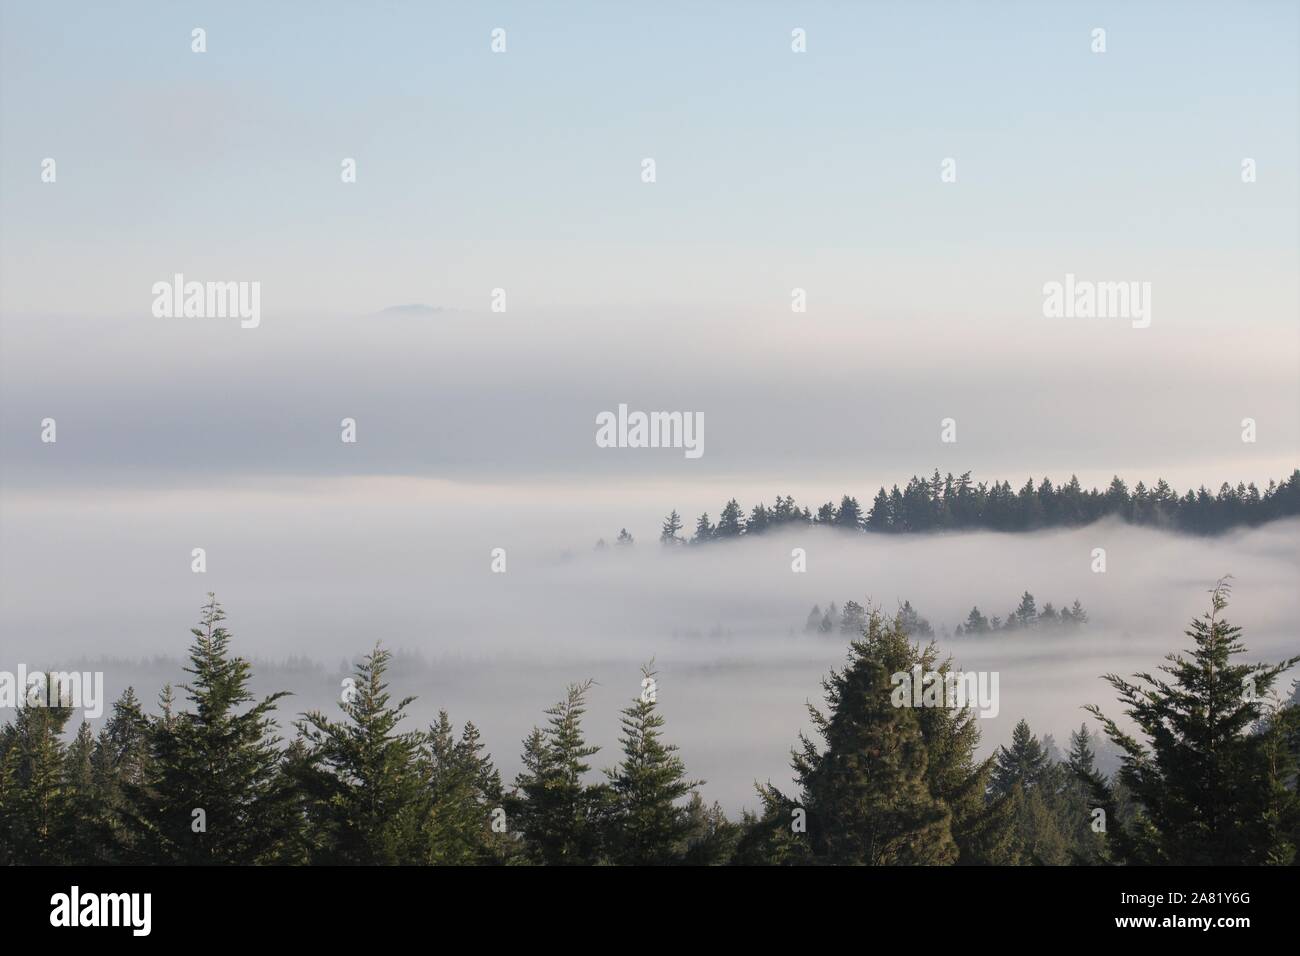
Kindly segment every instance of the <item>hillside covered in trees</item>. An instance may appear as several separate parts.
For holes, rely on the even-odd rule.
[[[1160,675],[1105,676],[1139,734],[1125,733],[1104,707],[1088,706],[1123,759],[1118,773],[1106,778],[1095,767],[1095,738],[1081,725],[1064,755],[1022,721],[990,759],[976,759],[981,734],[970,708],[901,705],[893,690],[898,674],[955,672],[932,643],[914,643],[903,618],[866,610],[843,667],[823,680],[824,706],[809,708],[814,735],[793,740],[794,791],[760,785],[758,810],[733,819],[705,800],[664,731],[652,665],[643,670],[642,692],[622,712],[620,747],[601,772],[582,728],[589,682],[573,684],[523,740],[523,770],[505,785],[472,722],[457,729],[444,711],[427,730],[402,725],[409,698],[394,701],[387,692],[388,653],[378,646],[359,663],[335,714],[302,713],[290,741],[279,738],[273,718],[284,694],[253,699],[249,664],[233,654],[221,607],[211,597],[193,634],[182,698],[165,686],[152,714],[128,688],[97,735],[84,722],[68,737],[71,708],[24,703],[0,732],[0,861],[6,864],[133,863],[164,864],[1296,864],[1300,835],[1296,774],[1300,759],[1300,707],[1271,693],[1282,672],[1300,660],[1245,665],[1241,631],[1223,618],[1229,593],[1223,584],[1187,633],[1191,647],[1169,655]]]
[[[693,533],[687,539],[682,518],[675,509],[663,521],[659,540],[665,544],[697,544],[795,526],[816,525],[873,533],[906,533],[959,530],[1021,531],[1085,525],[1111,516],[1132,523],[1198,534],[1212,534],[1300,514],[1300,468],[1280,483],[1271,480],[1263,492],[1253,483],[1222,484],[1216,495],[1203,486],[1180,496],[1163,478],[1150,487],[1140,481],[1132,490],[1117,475],[1105,490],[1082,488],[1076,476],[1058,487],[1047,477],[1036,483],[1031,477],[1017,492],[1009,481],[973,484],[970,473],[941,476],[937,468],[929,480],[913,476],[904,487],[881,488],[865,511],[856,497],[844,495],[838,506],[828,501],[814,511],[797,505],[792,497],[777,496],[773,508],[760,503],[747,514],[734,497],[724,505],[715,524],[706,512],[696,519]],[[616,543],[632,545],[632,535],[622,528]]]

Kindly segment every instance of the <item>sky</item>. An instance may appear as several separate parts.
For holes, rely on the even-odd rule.
[[[1297,14],[1293,4],[1086,4],[722,4],[707,12],[682,4],[613,12],[599,5],[312,5],[188,4],[6,5],[0,51],[0,248],[4,474],[9,488],[390,474],[465,481],[467,494],[491,481],[667,480],[702,502],[709,483],[749,479],[762,497],[798,482],[816,499],[861,492],[937,467],[991,480],[1040,474],[1169,479],[1180,486],[1284,477],[1300,444],[1297,240]],[[594,415],[619,405],[703,412],[709,446],[697,462],[662,452],[597,454]],[[155,319],[151,286],[178,273],[195,280],[260,282],[263,320],[254,330],[225,319]],[[1042,286],[1066,276],[1151,283],[1152,325],[1139,330],[1122,319],[1044,319]],[[57,461],[33,438],[46,415],[65,429]],[[359,420],[357,447],[335,442],[342,417]],[[938,445],[939,421],[958,418],[958,443]],[[1260,422],[1254,446],[1239,442],[1245,416]],[[341,183],[342,159],[357,161],[357,182]],[[940,182],[943,159],[956,160],[957,182]],[[1242,158],[1256,161],[1257,182],[1241,182]],[[42,159],[56,160],[57,182],[41,182]],[[791,312],[792,289],[806,290],[807,312]],[[191,52],[194,27],[206,29],[207,52]],[[806,30],[807,53],[791,52],[793,29]],[[506,53],[491,52],[493,29],[506,30]],[[643,158],[656,160],[656,182],[641,182]],[[506,312],[491,311],[493,289],[506,290]],[[1106,30],[1106,52],[1091,52],[1096,27]]]
[[[1300,463],[1300,19],[1295,3],[655,3],[0,3],[0,635],[4,654],[176,654],[206,590],[219,590],[260,657],[317,653],[331,661],[382,640],[434,657],[489,645],[525,670],[568,638],[577,663],[601,661],[598,638],[632,637],[618,666],[649,658],[683,623],[654,602],[686,602],[689,621],[729,621],[738,606],[763,611],[745,626],[779,643],[813,600],[910,597],[946,614],[1032,589],[1071,592],[1092,532],[1035,543],[984,535],[937,543],[897,578],[880,554],[832,552],[820,582],[790,582],[785,554],[735,560],[779,569],[785,585],[650,566],[623,578],[590,563],[592,542],[627,527],[647,546],[673,507],[686,517],[790,494],[809,507],[939,470],[986,480],[1170,481],[1177,489],[1284,478]],[[1297,609],[1276,584],[1300,568],[1291,528],[1215,544],[1144,532],[1117,566],[1123,595],[1090,594],[1116,647],[1138,625],[1162,648],[1219,573],[1246,573],[1267,650]],[[702,415],[704,450],[597,447],[596,417],[621,406]],[[260,318],[155,316],[155,282],[258,282]],[[1046,318],[1044,285],[1070,278],[1146,288],[1149,325],[1122,316]],[[798,673],[780,681],[782,716],[799,709],[831,655],[794,650]],[[504,581],[489,575],[487,554],[500,545],[517,557]],[[208,549],[206,578],[191,574],[192,548]],[[1137,621],[1143,588],[1161,607]]]

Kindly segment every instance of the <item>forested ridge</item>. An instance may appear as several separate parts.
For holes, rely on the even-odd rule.
[[[1009,481],[974,484],[969,471],[955,477],[951,472],[942,477],[937,468],[928,480],[914,475],[901,490],[896,484],[888,491],[882,486],[865,511],[856,497],[845,494],[838,505],[828,501],[815,510],[797,505],[792,496],[777,496],[773,507],[760,502],[747,514],[734,497],[724,505],[715,524],[707,511],[696,519],[693,533],[687,538],[682,517],[674,509],[661,525],[660,541],[666,544],[698,544],[794,526],[817,525],[873,533],[907,533],[952,530],[1020,531],[1085,525],[1112,516],[1131,523],[1198,534],[1212,534],[1300,514],[1300,468],[1280,483],[1272,480],[1262,492],[1255,483],[1222,484],[1217,494],[1202,486],[1181,495],[1161,478],[1151,488],[1140,480],[1132,490],[1116,475],[1106,489],[1083,489],[1076,476],[1058,487],[1046,477],[1037,482],[1031,477],[1017,492]],[[635,543],[632,534],[622,528],[615,542],[626,546]]]
[[[192,637],[184,684],[164,687],[151,714],[128,688],[97,735],[83,721],[69,739],[71,708],[22,703],[0,732],[0,861],[9,864],[751,864],[1296,864],[1300,833],[1296,775],[1300,759],[1300,706],[1277,696],[1273,685],[1300,657],[1272,664],[1245,664],[1241,630],[1224,619],[1229,590],[1221,583],[1157,675],[1104,676],[1138,735],[1121,730],[1107,706],[1087,706],[1121,756],[1119,772],[1107,778],[1096,769],[1094,737],[1081,725],[1064,755],[1021,720],[1009,741],[986,760],[976,758],[981,733],[971,709],[898,705],[893,678],[916,669],[945,676],[955,670],[931,642],[914,642],[904,617],[865,609],[843,667],[823,679],[824,705],[809,708],[814,736],[793,739],[794,791],[760,784],[758,810],[733,819],[705,798],[664,731],[652,664],[643,668],[642,691],[622,710],[620,748],[607,760],[585,738],[583,721],[590,682],[573,684],[522,741],[522,771],[506,785],[471,722],[457,729],[444,711],[428,729],[407,727],[403,715],[413,698],[393,699],[387,692],[388,652],[377,646],[358,664],[335,713],[301,713],[289,741],[279,737],[273,718],[285,694],[253,699],[248,662],[233,654],[221,607],[211,595]]]

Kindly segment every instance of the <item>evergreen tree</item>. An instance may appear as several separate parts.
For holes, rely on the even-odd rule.
[[[896,621],[892,628],[873,612],[864,637],[851,643],[849,660],[843,672],[832,672],[823,682],[828,712],[809,706],[810,718],[823,746],[801,735],[792,762],[801,791],[797,801],[785,797],[769,785],[763,790],[770,820],[789,820],[794,809],[807,811],[807,829],[802,852],[819,861],[838,864],[928,864],[953,862],[959,853],[951,833],[952,811],[931,794],[927,778],[928,754],[915,708],[893,706],[891,672],[884,661],[881,644],[890,638],[907,641]]]
[[[470,865],[503,862],[510,854],[511,846],[504,826],[507,822],[504,816],[500,817],[503,827],[493,829],[494,815],[499,810],[504,815],[502,783],[490,756],[485,754],[478,729],[468,721],[458,739],[446,710],[440,711],[436,722],[430,727],[421,759],[427,762],[423,775],[427,780],[431,798],[422,841],[426,855],[423,862],[440,865]]]
[[[832,524],[837,527],[853,530],[860,530],[862,521],[862,514],[857,498],[845,495],[842,499],[839,507],[835,514]]]
[[[421,760],[425,736],[417,732],[402,732],[397,729],[414,697],[405,697],[393,705],[384,679],[392,654],[377,645],[357,667],[339,702],[345,720],[334,721],[318,711],[308,712],[297,725],[308,759],[295,770],[307,800],[308,823],[320,837],[316,863],[364,865],[414,863],[423,860],[421,833],[428,821],[431,788]]]
[[[876,532],[887,532],[892,530],[892,516],[889,497],[882,486],[873,500],[871,508],[864,522],[866,530]]]
[[[79,861],[79,849],[73,842],[72,812],[75,789],[68,772],[67,749],[61,738],[72,712],[60,694],[51,688],[50,699],[34,705],[30,699],[21,699],[13,722],[0,732],[0,856],[6,863],[20,865],[60,865]]]
[[[602,784],[589,785],[583,779],[590,769],[587,759],[600,749],[587,744],[580,726],[591,681],[569,686],[564,700],[545,712],[549,718],[546,730],[535,729],[525,741],[524,768],[515,780],[511,819],[524,838],[527,856],[532,862],[550,865],[581,865],[599,862],[601,825],[609,803],[609,789]]]
[[[611,794],[611,806],[607,819],[606,842],[609,859],[615,864],[662,865],[680,862],[686,851],[685,841],[691,829],[691,818],[679,801],[694,792],[701,782],[687,780],[684,763],[677,754],[678,747],[661,741],[662,716],[657,711],[656,675],[652,663],[642,668],[643,679],[642,692],[622,713],[622,738],[623,760],[612,770],[607,771]]]
[[[700,516],[697,520],[695,533],[692,539],[691,543],[696,544],[702,543],[712,539],[715,535],[715,529],[710,523],[709,516],[707,512]]]
[[[933,636],[933,628],[929,621],[919,616],[910,604],[910,601],[905,601],[899,612],[899,618],[904,632],[910,637],[919,637],[928,638]]]
[[[990,629],[989,621],[980,613],[978,607],[972,607],[965,624],[965,633],[975,633],[980,634],[987,633]]]
[[[866,611],[857,601],[849,600],[843,607],[839,624],[839,633],[859,637],[863,634],[866,624]]]
[[[1078,822],[1072,815],[1064,794],[1066,775],[1050,756],[1055,747],[1049,736],[1042,741],[1034,736],[1027,722],[1021,719],[1013,729],[1012,748],[1000,747],[995,756],[990,792],[1004,797],[1009,801],[1015,829],[1015,850],[1018,863],[1038,865],[1060,865],[1069,862],[1072,834]]]
[[[149,861],[179,864],[249,864],[272,860],[278,851],[280,818],[284,804],[291,799],[278,772],[279,740],[271,714],[285,692],[275,693],[256,703],[248,687],[251,671],[248,661],[230,654],[230,635],[222,623],[226,615],[211,593],[198,626],[191,629],[193,638],[186,670],[192,681],[183,685],[191,710],[173,714],[169,688],[164,695],[164,715],[150,726],[150,751],[144,785],[127,787],[128,798],[137,811],[128,818],[135,832],[131,842],[147,854]]]
[[[683,526],[678,512],[674,509],[664,521],[661,530],[660,543],[666,545],[674,546],[685,543],[679,533]]]
[[[128,795],[128,788],[138,792],[146,783],[150,747],[150,724],[133,689],[129,686],[114,704],[110,716],[96,739],[91,761],[95,791],[102,802],[109,842],[114,848],[111,852],[111,862],[127,862],[140,856],[135,834],[128,822],[132,808]]]
[[[1226,579],[1213,588],[1210,609],[1185,632],[1195,645],[1190,655],[1169,654],[1160,670],[1167,678],[1140,672],[1133,683],[1113,674],[1105,675],[1146,742],[1126,732],[1094,706],[1086,708],[1101,721],[1108,737],[1123,753],[1119,776],[1141,808],[1141,819],[1126,828],[1111,822],[1111,837],[1120,859],[1129,863],[1187,865],[1244,865],[1268,862],[1286,854],[1283,839],[1270,824],[1270,808],[1279,794],[1270,782],[1267,736],[1247,732],[1263,715],[1263,701],[1279,674],[1300,661],[1297,656],[1273,665],[1232,663],[1244,650],[1240,629],[1222,618],[1231,592]],[[1113,794],[1102,790],[1098,797],[1113,804]],[[1286,801],[1294,805],[1293,789]]]
[[[1084,865],[1091,865],[1109,861],[1103,832],[1098,832],[1093,829],[1094,790],[1100,778],[1095,762],[1094,739],[1085,724],[1081,724],[1079,730],[1071,733],[1071,745],[1066,764],[1067,772],[1063,795],[1067,810],[1066,815],[1067,831],[1072,837],[1072,856],[1074,862]]]
[[[999,747],[996,755],[992,781],[993,789],[996,793],[1007,794],[1017,785],[1030,790],[1039,784],[1048,766],[1048,758],[1040,742],[1033,734],[1026,720],[1022,718],[1014,727],[1011,748]]]
[[[1034,596],[1025,590],[1019,605],[1013,615],[1018,625],[1023,628],[1031,627],[1037,624],[1038,616]]]
[[[742,835],[742,827],[731,822],[717,801],[707,806],[698,792],[693,792],[686,808],[686,850],[681,862],[687,865],[723,865],[732,861]]]
[[[77,861],[104,864],[114,862],[114,851],[107,796],[98,786],[94,763],[95,739],[88,722],[83,720],[73,741],[65,750],[65,781],[68,791],[66,831],[70,842],[71,857]]]
[[[976,759],[980,735],[977,716],[968,705],[957,709],[950,700],[950,706],[914,708],[928,755],[927,778],[932,796],[951,810],[951,831],[959,852],[959,864],[1006,864],[1014,861],[1012,806],[1006,798],[986,799],[994,758]],[[890,629],[878,635],[876,643],[883,664],[891,674],[933,674],[942,687],[954,670],[950,659],[940,659],[934,642],[912,643],[899,615]]]
[[[740,507],[734,498],[727,503],[721,514],[716,528],[714,532],[714,537],[721,538],[738,537],[744,532],[744,518]]]

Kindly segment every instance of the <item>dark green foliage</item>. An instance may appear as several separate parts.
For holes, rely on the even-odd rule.
[[[191,864],[245,864],[272,861],[279,850],[281,810],[291,797],[279,772],[280,753],[271,715],[284,693],[276,693],[256,703],[248,688],[251,667],[244,659],[231,655],[223,611],[210,593],[199,627],[194,627],[187,671],[192,681],[184,685],[190,709],[174,714],[168,695],[163,715],[149,726],[149,754],[142,783],[126,785],[136,811],[127,817],[134,830],[134,845],[151,861]]]
[[[546,712],[549,719],[546,729],[535,728],[524,742],[524,768],[516,778],[510,806],[511,826],[523,835],[526,858],[531,862],[552,865],[582,865],[600,861],[602,823],[610,808],[610,791],[604,784],[589,784],[583,779],[591,768],[586,761],[600,749],[587,744],[580,726],[591,681],[569,686],[565,698]]]
[[[734,498],[729,501],[721,512],[717,526],[714,530],[714,537],[721,538],[738,537],[744,532],[744,519],[743,512]]]
[[[1107,735],[1124,754],[1120,777],[1140,807],[1140,819],[1125,827],[1112,820],[1111,832],[1118,859],[1128,863],[1188,865],[1232,865],[1291,862],[1295,857],[1294,830],[1287,832],[1296,811],[1296,789],[1286,786],[1286,768],[1278,737],[1249,731],[1265,716],[1264,701],[1279,674],[1299,661],[1299,656],[1273,665],[1233,663],[1246,650],[1240,640],[1241,629],[1221,617],[1229,598],[1229,586],[1222,580],[1212,593],[1210,611],[1194,621],[1186,633],[1194,645],[1190,655],[1169,654],[1158,676],[1140,672],[1133,683],[1111,673],[1104,678],[1115,688],[1126,713],[1146,740],[1128,734],[1093,705],[1087,709],[1102,722]],[[1113,796],[1102,789],[1098,798],[1113,802]]]
[[[1123,762],[1110,780],[1097,770],[1095,739],[1084,725],[1071,735],[1068,756],[1020,720],[1008,745],[979,761],[977,720],[968,708],[914,705],[893,688],[903,673],[951,674],[932,643],[912,643],[922,620],[906,602],[891,621],[853,601],[809,614],[809,627],[852,634],[848,664],[825,679],[826,710],[809,709],[819,743],[803,737],[792,756],[799,792],[791,798],[770,784],[759,787],[760,809],[734,822],[701,798],[674,746],[663,741],[652,669],[643,670],[645,692],[622,711],[621,758],[601,782],[588,779],[594,754],[581,729],[590,682],[573,686],[524,743],[523,769],[509,795],[471,722],[458,732],[444,711],[426,733],[399,728],[410,698],[391,702],[384,678],[390,655],[378,647],[359,664],[342,700],[343,720],[305,713],[297,737],[282,749],[269,716],[280,694],[255,702],[248,690],[249,665],[231,654],[220,606],[210,597],[191,647],[184,709],[166,686],[156,718],[145,715],[133,690],[124,692],[96,737],[84,721],[73,731],[64,697],[21,706],[0,732],[0,864],[209,863],[764,865],[801,864],[1295,864],[1300,843],[1300,684],[1286,702],[1270,692],[1278,676],[1300,657],[1272,665],[1234,663],[1243,651],[1239,629],[1222,620],[1228,588],[1214,590],[1210,612],[1191,625],[1192,654],[1169,656],[1159,678],[1140,673],[1135,684],[1108,674],[1141,738],[1128,736],[1093,708]],[[1022,627],[1047,627],[1053,607],[1036,608],[1027,592],[1013,616]],[[765,520],[804,520],[789,498]],[[974,609],[966,622],[971,633],[997,627]],[[1059,615],[1087,619],[1077,605]],[[1140,485],[1129,502],[1149,496]]]
[[[421,760],[427,762],[424,769],[430,802],[422,836],[426,863],[445,865],[483,864],[504,862],[512,855],[513,847],[507,828],[501,779],[482,743],[477,728],[467,721],[458,739],[446,711],[440,711],[438,721],[430,728]]]
[[[651,664],[643,668],[642,692],[622,713],[622,761],[612,770],[607,771],[610,793],[610,806],[605,821],[607,858],[615,864],[662,865],[681,862],[687,853],[686,840],[692,829],[692,820],[679,801],[695,792],[701,782],[687,780],[685,768],[675,745],[662,743],[661,731],[665,719],[657,712],[655,673]]]
[[[890,696],[898,649],[909,644],[899,620],[887,625],[878,613],[871,613],[863,636],[851,642],[849,660],[843,671],[833,671],[823,682],[827,712],[809,706],[810,719],[823,745],[801,735],[799,748],[793,753],[793,765],[800,791],[797,799],[786,797],[770,786],[761,791],[765,801],[771,840],[788,841],[779,824],[791,820],[799,810],[806,812],[807,834],[791,833],[796,839],[783,850],[790,862],[806,860],[838,864],[938,864],[955,862],[959,851],[952,834],[952,810],[931,792],[928,751],[916,708],[894,706]]]
[[[67,707],[38,705],[22,702],[13,722],[6,725],[0,737],[0,857],[8,864],[31,865],[57,865],[79,860],[79,852],[73,840],[74,828],[73,808],[76,782],[69,774],[66,746],[60,738],[72,712]]]
[[[992,789],[998,794],[1008,794],[1017,785],[1026,788],[1032,788],[1038,785],[1048,765],[1048,758],[1040,742],[1033,735],[1027,722],[1022,719],[1014,727],[1011,748],[998,747],[992,779]]]
[[[972,483],[970,472],[942,477],[937,470],[928,481],[913,475],[904,488],[879,489],[865,515],[855,497],[844,494],[839,505],[826,501],[815,515],[778,495],[774,510],[759,502],[746,522],[743,509],[734,498],[729,501],[716,528],[709,528],[707,514],[701,517],[693,541],[762,533],[792,524],[814,524],[875,533],[902,533],[978,529],[1002,531],[1025,531],[1041,528],[1081,526],[1112,516],[1132,523],[1202,534],[1216,534],[1242,525],[1253,526],[1300,513],[1300,472],[1299,468],[1280,483],[1271,480],[1263,493],[1253,484],[1223,485],[1216,497],[1203,488],[1181,497],[1161,478],[1150,491],[1140,481],[1132,493],[1117,475],[1105,491],[1083,490],[1076,476],[1058,488],[1046,477],[1035,486],[1032,477],[1016,492],[1009,482]]]
[[[377,646],[357,667],[353,684],[346,688],[340,706],[346,720],[336,722],[317,712],[307,713],[297,726],[306,751],[294,770],[304,794],[308,825],[318,836],[314,862],[358,864],[390,864],[422,862],[420,833],[426,826],[430,791],[418,764],[424,739],[420,733],[397,730],[412,697],[392,703],[384,676],[391,654]]]

